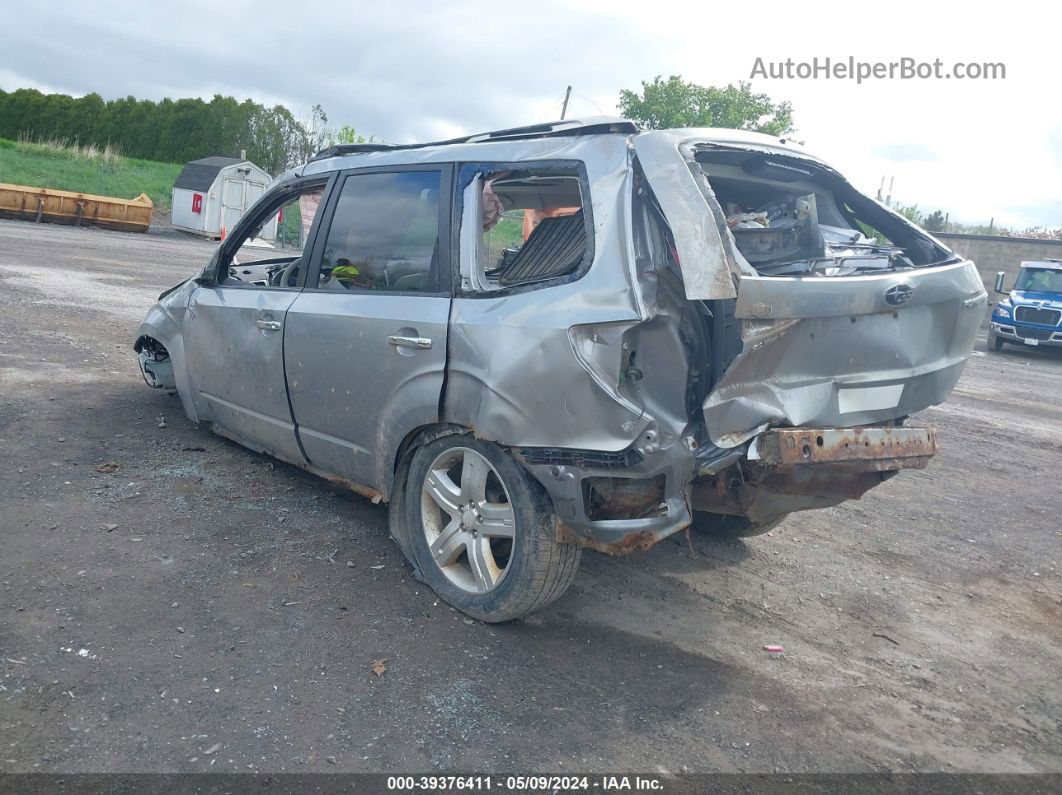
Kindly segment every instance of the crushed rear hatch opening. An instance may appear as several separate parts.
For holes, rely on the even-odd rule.
[[[723,369],[717,364],[723,343],[715,340],[717,377],[703,403],[704,421],[712,443],[719,448],[736,448],[772,426],[853,427],[896,420],[943,401],[955,384],[970,353],[987,296],[974,264],[955,255],[906,219],[858,192],[828,165],[790,145],[709,139],[697,130],[649,132],[635,138],[635,150],[658,206],[670,229],[687,299],[714,317],[729,314],[740,324],[740,346]]]

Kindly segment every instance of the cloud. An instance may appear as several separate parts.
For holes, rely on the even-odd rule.
[[[874,154],[884,159],[901,162],[918,161],[935,161],[939,158],[930,148],[922,144],[912,143],[890,143],[879,146],[874,150]]]
[[[578,92],[595,102],[594,94],[618,95],[619,87],[635,84],[644,74],[626,53],[651,50],[654,42],[625,20],[589,15],[546,1],[531,9],[500,4],[486,6],[461,3],[432,6],[417,4],[368,5],[355,9],[346,2],[318,2],[302,20],[290,12],[275,15],[253,4],[157,5],[135,19],[72,6],[42,23],[47,11],[29,5],[21,10],[28,32],[8,54],[40,82],[80,94],[95,90],[108,98],[130,94],[140,97],[231,95],[287,104],[300,116],[320,102],[335,125],[347,123],[380,139],[397,142],[437,138],[460,130],[472,132],[558,117],[565,87],[578,76]],[[93,64],[93,69],[69,69],[71,43],[76,41],[79,61]]]
[[[1037,7],[1017,0],[1006,15],[984,20],[982,36],[942,36],[954,26],[953,11],[920,1],[897,0],[868,27],[854,18],[847,1],[822,0],[812,15],[792,17],[790,3],[762,0],[757,10],[759,20],[786,19],[786,24],[741,25],[720,12],[718,4],[677,3],[670,0],[543,0],[530,4],[453,0],[445,4],[392,0],[382,3],[323,0],[301,4],[263,0],[130,4],[111,0],[88,3],[19,3],[6,10],[0,87],[8,90],[29,84],[70,93],[151,98],[224,95],[286,105],[302,119],[320,102],[333,125],[351,124],[361,132],[389,142],[425,141],[558,118],[565,86],[574,86],[569,116],[614,113],[619,91],[657,75],[679,74],[700,84],[721,85],[747,79],[754,59],[806,61],[816,57],[888,62],[907,55],[922,60],[1006,62],[1007,80],[916,80],[756,79],[753,89],[793,103],[798,136],[810,150],[838,167],[858,187],[873,196],[883,177],[895,179],[895,200],[946,211],[954,218],[990,219],[1016,227],[1043,222],[1062,179],[1062,105],[1043,101],[1053,90],[1055,31],[1050,25],[1027,26]]]
[[[1004,210],[1014,216],[1025,220],[1021,227],[1032,226],[1037,226],[1055,229],[1062,228],[1062,199],[1045,199],[1038,201],[1033,201],[1004,206]]]
[[[1062,127],[1055,127],[1047,132],[1046,137],[1047,145],[1054,157],[1056,166],[1062,166]]]

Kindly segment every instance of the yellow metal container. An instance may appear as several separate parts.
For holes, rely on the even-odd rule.
[[[130,200],[67,191],[0,183],[0,216],[74,225],[92,225],[124,231],[146,232],[150,223],[153,207],[151,199],[144,193]]]

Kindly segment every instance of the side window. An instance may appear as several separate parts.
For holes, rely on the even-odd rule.
[[[479,239],[476,244],[473,285],[476,289],[489,290],[541,282],[572,274],[588,261],[590,251],[580,178],[576,172],[554,169],[513,169],[481,173],[473,184],[478,195],[470,197],[477,200]],[[471,242],[464,233],[461,240]]]
[[[320,205],[325,185],[309,185],[296,192],[285,193],[257,214],[256,222],[243,236],[238,248],[222,269],[219,280],[224,286],[264,286],[295,287],[300,271],[304,264],[304,250],[309,232]]]
[[[318,284],[319,289],[342,291],[430,291],[435,289],[433,276],[439,257],[439,222],[441,175],[439,171],[410,171],[390,173],[355,174],[345,179],[325,242]]]

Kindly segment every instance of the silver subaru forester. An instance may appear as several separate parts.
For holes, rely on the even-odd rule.
[[[584,546],[613,555],[643,549],[687,527],[730,537],[760,534],[792,513],[856,498],[902,469],[924,467],[937,449],[932,429],[906,423],[908,416],[948,397],[970,354],[988,299],[977,269],[903,217],[860,193],[826,163],[783,139],[728,129],[645,131],[623,119],[595,118],[510,129],[427,145],[339,145],[281,176],[241,220],[198,276],[164,293],[136,332],[135,349],[147,384],[177,391],[188,416],[249,448],[270,454],[390,506],[390,532],[420,576],[453,607],[484,621],[508,621],[551,603],[572,583]]]

